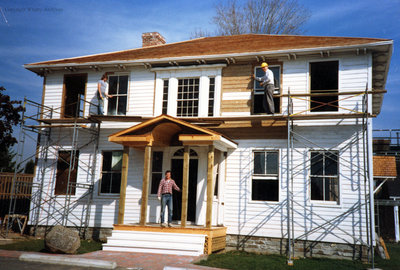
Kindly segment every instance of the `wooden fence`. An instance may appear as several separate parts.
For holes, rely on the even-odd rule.
[[[19,199],[26,198],[30,198],[31,196],[32,187],[33,179],[33,175],[31,174],[17,174],[16,177],[15,187],[14,194],[15,198]],[[12,183],[14,175],[14,173],[0,173],[0,200],[9,199],[11,198],[12,187]]]

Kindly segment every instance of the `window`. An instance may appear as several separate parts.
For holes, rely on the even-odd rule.
[[[163,176],[162,169],[163,156],[163,152],[153,152],[152,163],[152,175],[151,190],[151,194],[157,194],[158,190],[159,183]]]
[[[214,104],[215,86],[215,78],[210,78],[209,81],[209,94],[208,111],[208,116],[213,116],[214,114]]]
[[[58,151],[57,169],[56,178],[55,191],[55,195],[67,195],[68,178],[69,176],[69,184],[68,195],[75,195],[75,186],[77,178],[77,174],[79,155],[79,151],[75,151],[75,157],[71,151]],[[70,159],[72,154],[72,160]],[[70,168],[72,169],[70,174]]]
[[[263,107],[264,91],[264,87],[259,84],[261,83],[255,80],[254,81],[254,87],[253,114],[265,113],[265,111]],[[280,77],[281,67],[279,66],[269,66],[269,69],[273,72],[274,76],[274,83],[275,89],[274,94],[280,94]],[[280,112],[280,97],[275,97],[274,99],[275,111],[276,113]],[[264,72],[261,67],[256,67],[255,70],[255,76],[260,77],[264,76]]]
[[[103,153],[103,158],[102,175],[101,182],[100,193],[107,194],[119,194],[120,192],[121,177],[122,161],[123,151],[108,151]]]
[[[312,96],[310,103],[310,110],[313,112],[318,111],[338,111],[338,70],[339,61],[329,61],[327,62],[318,62],[310,63],[310,94],[329,94],[322,96]]]
[[[279,166],[278,157],[279,151],[255,151],[254,154],[253,165],[252,188],[252,200],[267,201],[279,201],[279,179],[278,170]]]
[[[338,168],[338,151],[312,151],[311,154],[311,200],[328,201],[339,201]]]
[[[186,79],[178,79],[178,87],[177,110],[177,117],[185,117],[198,116],[199,91],[199,78],[190,78]]]
[[[169,81],[170,80],[167,79],[163,80],[163,95],[162,110],[162,114],[167,114],[168,102],[168,93]]]
[[[127,99],[128,79],[128,75],[123,75],[125,76],[109,76],[109,89],[108,94],[113,96],[113,98],[109,98],[108,101],[108,115],[126,115]]]

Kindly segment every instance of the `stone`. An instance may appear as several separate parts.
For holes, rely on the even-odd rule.
[[[62,253],[73,254],[77,251],[80,246],[80,239],[79,234],[75,231],[65,227],[58,225],[54,227],[50,231],[45,238],[45,242],[46,248],[50,251],[54,253]]]

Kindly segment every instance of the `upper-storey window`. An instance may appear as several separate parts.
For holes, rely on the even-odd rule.
[[[108,115],[126,115],[127,105],[127,101],[128,79],[128,75],[121,75],[117,76],[109,76],[109,89],[108,93],[114,97],[108,99]]]
[[[312,112],[327,111],[338,111],[338,74],[339,61],[327,61],[323,62],[314,62],[310,63],[310,94],[325,94],[320,96],[311,96],[310,101],[310,109]]]
[[[253,114],[265,113],[265,110],[263,106],[264,92],[264,87],[259,84],[261,83],[255,80],[254,79],[253,106]],[[274,95],[276,95],[280,94],[280,88],[281,84],[280,79],[281,70],[281,66],[269,66],[269,69],[273,72],[274,76],[274,84],[275,88]],[[274,97],[275,112],[278,113],[280,112],[280,97]],[[255,67],[255,76],[260,77],[264,76],[264,72],[261,67]]]
[[[184,79],[179,79],[178,82],[177,110],[177,117],[185,117],[198,116],[199,104],[199,78],[188,78]]]

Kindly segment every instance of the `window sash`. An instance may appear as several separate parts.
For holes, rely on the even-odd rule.
[[[269,66],[268,68],[273,72],[274,76],[274,85],[275,87],[274,94],[279,94],[280,92],[280,82],[281,66]],[[264,94],[264,87],[260,85],[260,84],[261,83],[256,80],[254,80],[254,94]],[[264,72],[261,67],[255,67],[255,76],[260,77],[264,76]]]
[[[209,80],[209,93],[208,110],[208,116],[214,116],[214,110],[215,92],[215,79],[214,77],[210,77]]]
[[[118,75],[116,76],[109,76],[109,94],[113,96],[113,98],[108,99],[108,108],[107,115],[126,115],[128,90],[128,75]]]
[[[102,155],[103,157],[102,171],[102,175],[100,183],[100,194],[120,194],[120,188],[122,173],[122,151],[118,150],[119,151],[104,151]]]
[[[168,93],[169,85],[169,81],[170,80],[166,79],[164,80],[163,81],[163,95],[162,110],[162,114],[167,114],[168,108]]]
[[[269,150],[264,151],[253,151],[253,161],[252,184],[251,197],[253,201],[266,201],[275,202],[279,201],[279,151]],[[260,162],[259,171],[255,173],[256,162]],[[269,189],[260,191],[257,189],[261,187],[269,187]],[[268,168],[268,163],[273,162],[274,168]]]
[[[183,79],[179,79],[178,82],[177,105],[177,117],[185,117],[198,116],[199,106],[199,100],[200,82],[199,78],[187,78]]]

